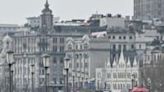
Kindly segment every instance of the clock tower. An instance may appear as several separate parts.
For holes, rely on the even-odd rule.
[[[41,31],[48,32],[46,31],[51,31],[53,28],[53,16],[52,11],[49,7],[49,5],[48,0],[46,0],[45,7],[42,11],[42,14],[40,16],[41,24],[40,25]]]

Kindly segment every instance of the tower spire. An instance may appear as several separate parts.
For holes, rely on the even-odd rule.
[[[45,8],[49,8],[49,5],[48,0],[46,0]]]

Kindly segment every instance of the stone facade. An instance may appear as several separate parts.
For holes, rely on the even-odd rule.
[[[82,37],[84,38],[76,39],[68,38],[66,41],[66,56],[67,54],[70,58],[71,56],[70,62],[70,66],[69,70],[70,76],[69,80],[72,85],[73,79],[72,80],[73,76],[75,78],[74,83],[77,83],[78,87],[82,87],[80,88],[86,87],[90,87],[86,85],[89,83],[91,83],[91,81],[95,81],[95,73],[96,73],[95,69],[99,67],[103,67],[107,58],[110,54],[109,53],[109,41],[104,38],[93,38],[87,35],[86,35]]]
[[[136,58],[132,61],[130,61],[129,57],[126,57],[125,58],[123,50],[122,52],[121,50],[120,55],[118,59],[116,57],[113,62],[112,60],[113,63],[110,62],[110,60],[109,58],[104,68],[97,68],[96,71],[96,89],[99,90],[107,90],[113,92],[122,92],[124,90],[125,92],[129,92],[130,89],[132,89],[132,87],[137,86],[139,83],[139,66],[138,62]]]

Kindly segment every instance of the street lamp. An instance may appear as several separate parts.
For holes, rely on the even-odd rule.
[[[68,92],[68,75],[69,67],[69,63],[70,57],[66,56],[65,59],[64,67],[66,72],[66,92]]]
[[[133,90],[135,80],[135,76],[136,75],[132,74],[132,79],[131,80],[132,84],[132,88]]]
[[[8,51],[7,52],[7,61],[9,68],[9,92],[12,92],[12,82],[11,84],[12,80],[12,75],[11,72],[12,74],[11,70],[12,72],[11,68],[14,63],[13,58],[13,54],[14,52],[10,50]]]
[[[72,88],[73,92],[75,91],[75,87],[74,83],[75,79],[75,73],[76,72],[72,71],[72,80],[73,84],[72,82]]]
[[[45,92],[48,92],[47,83],[47,79],[48,75],[47,77],[47,71],[49,67],[49,65],[50,59],[49,61],[50,57],[48,54],[44,54],[43,57],[43,63],[45,70]]]
[[[147,79],[149,91],[150,92],[151,88],[151,79],[149,78]]]
[[[33,63],[31,66],[31,71],[32,83],[31,81],[32,85],[31,83],[32,91],[33,92],[34,92],[34,71],[35,65]]]
[[[15,68],[11,67],[11,72],[10,70],[11,74],[11,90],[14,90],[14,84],[13,86],[14,80],[13,81],[14,73],[14,69]]]

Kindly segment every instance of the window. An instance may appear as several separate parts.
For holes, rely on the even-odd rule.
[[[60,48],[60,52],[64,52],[64,46],[61,46]]]
[[[68,46],[68,50],[72,50],[72,45],[70,43]]]
[[[126,37],[126,36],[124,36],[123,38],[125,41]]]
[[[53,43],[57,43],[57,38],[53,38]]]
[[[123,50],[126,50],[126,45],[123,45]]]
[[[64,59],[62,58],[60,58],[60,63],[63,64],[64,63]]]
[[[129,36],[129,39],[132,39],[132,36]]]
[[[78,45],[76,45],[76,50],[78,50]]]
[[[54,83],[56,84],[57,82],[56,78],[53,78]]]
[[[85,66],[83,67],[87,68],[88,67],[88,63],[85,62]]]
[[[79,55],[77,54],[75,56],[77,60],[79,57]]]
[[[140,43],[139,48],[140,50],[142,47]]]
[[[122,39],[120,35],[119,38],[120,39]]]
[[[80,46],[80,50],[84,49],[83,48],[81,44]]]
[[[79,67],[79,63],[77,63],[77,69]]]
[[[60,38],[60,43],[64,43],[64,38]]]
[[[134,49],[134,45],[131,45],[131,49]]]
[[[115,50],[116,49],[116,45],[114,44],[113,46],[113,50]]]
[[[60,84],[61,84],[65,83],[63,82],[63,78],[60,78]]]
[[[56,64],[57,62],[57,60],[55,56],[53,59],[53,63]]]
[[[121,50],[121,45],[119,45],[119,50]]]
[[[108,39],[111,39],[111,36],[108,36]]]
[[[53,46],[53,51],[57,52],[57,46]]]
[[[113,36],[113,39],[115,39],[115,36]]]

